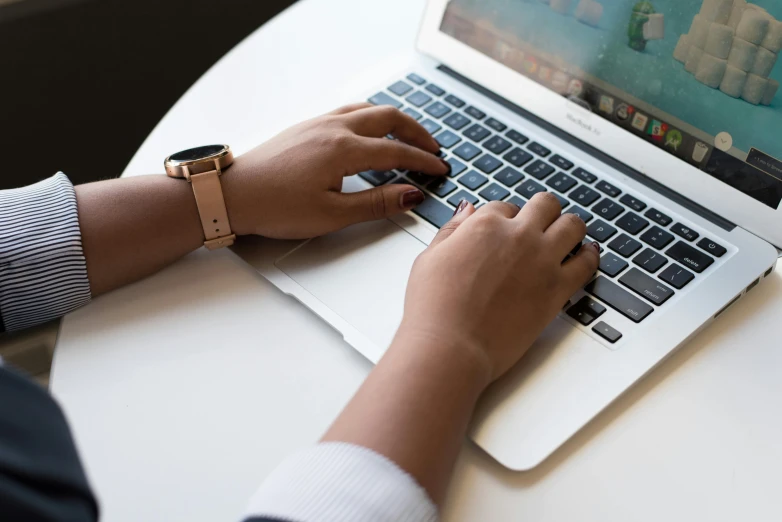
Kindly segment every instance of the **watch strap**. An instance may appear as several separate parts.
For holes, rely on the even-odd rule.
[[[205,236],[205,245],[209,250],[230,246],[234,243],[236,236],[232,232],[223,194],[219,171],[215,170],[208,172],[190,175],[190,179]]]

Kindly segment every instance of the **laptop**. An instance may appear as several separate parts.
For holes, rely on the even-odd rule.
[[[344,190],[363,190],[389,183],[409,183],[424,189],[428,199],[415,210],[389,220],[363,224],[307,241],[247,240],[233,249],[282,291],[295,298],[344,336],[345,341],[374,363],[381,358],[401,321],[406,284],[413,262],[452,215],[461,198],[479,205],[502,199],[522,206],[536,193],[548,190],[560,200],[564,212],[576,214],[588,224],[588,239],[603,244],[599,272],[571,299],[517,366],[484,394],[470,428],[470,438],[501,464],[512,470],[531,470],[696,333],[772,273],[782,242],[782,94],[776,94],[782,70],[757,61],[782,43],[778,25],[753,21],[782,16],[782,5],[771,0],[732,9],[717,9],[715,1],[658,4],[656,13],[648,2],[580,0],[429,0],[426,8],[414,58],[401,70],[388,70],[366,87],[365,96],[371,103],[393,105],[419,121],[440,143],[453,172],[445,179],[408,171],[364,172],[346,179]],[[749,40],[756,58],[745,55]]]

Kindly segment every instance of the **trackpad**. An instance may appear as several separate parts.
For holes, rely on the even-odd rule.
[[[277,267],[360,332],[383,349],[390,344],[402,318],[405,291],[412,265],[417,257],[427,246],[390,221],[381,221],[356,225],[339,232],[311,240],[275,263]]]

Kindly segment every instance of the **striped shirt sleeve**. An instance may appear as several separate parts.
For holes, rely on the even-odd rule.
[[[89,302],[91,295],[85,259],[82,248],[75,191],[67,177],[61,172],[52,177],[30,186],[18,189],[0,191],[0,330],[19,330],[59,317]]]
[[[357,522],[361,521],[390,522],[434,522],[438,520],[438,511],[423,488],[408,474],[387,458],[366,448],[345,443],[321,443],[288,458],[268,477],[251,502],[245,522],[289,521],[294,522]]]

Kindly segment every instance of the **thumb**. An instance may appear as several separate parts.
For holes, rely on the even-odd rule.
[[[451,220],[443,226],[430,244],[430,248],[435,246],[444,241],[454,233],[462,223],[476,211],[475,207],[466,200],[462,200],[458,206]]]
[[[363,191],[351,193],[339,193],[339,199],[344,210],[343,215],[347,225],[367,221],[378,220],[404,212],[413,208],[422,202],[426,197],[422,191],[414,186],[402,184],[391,184]]]

